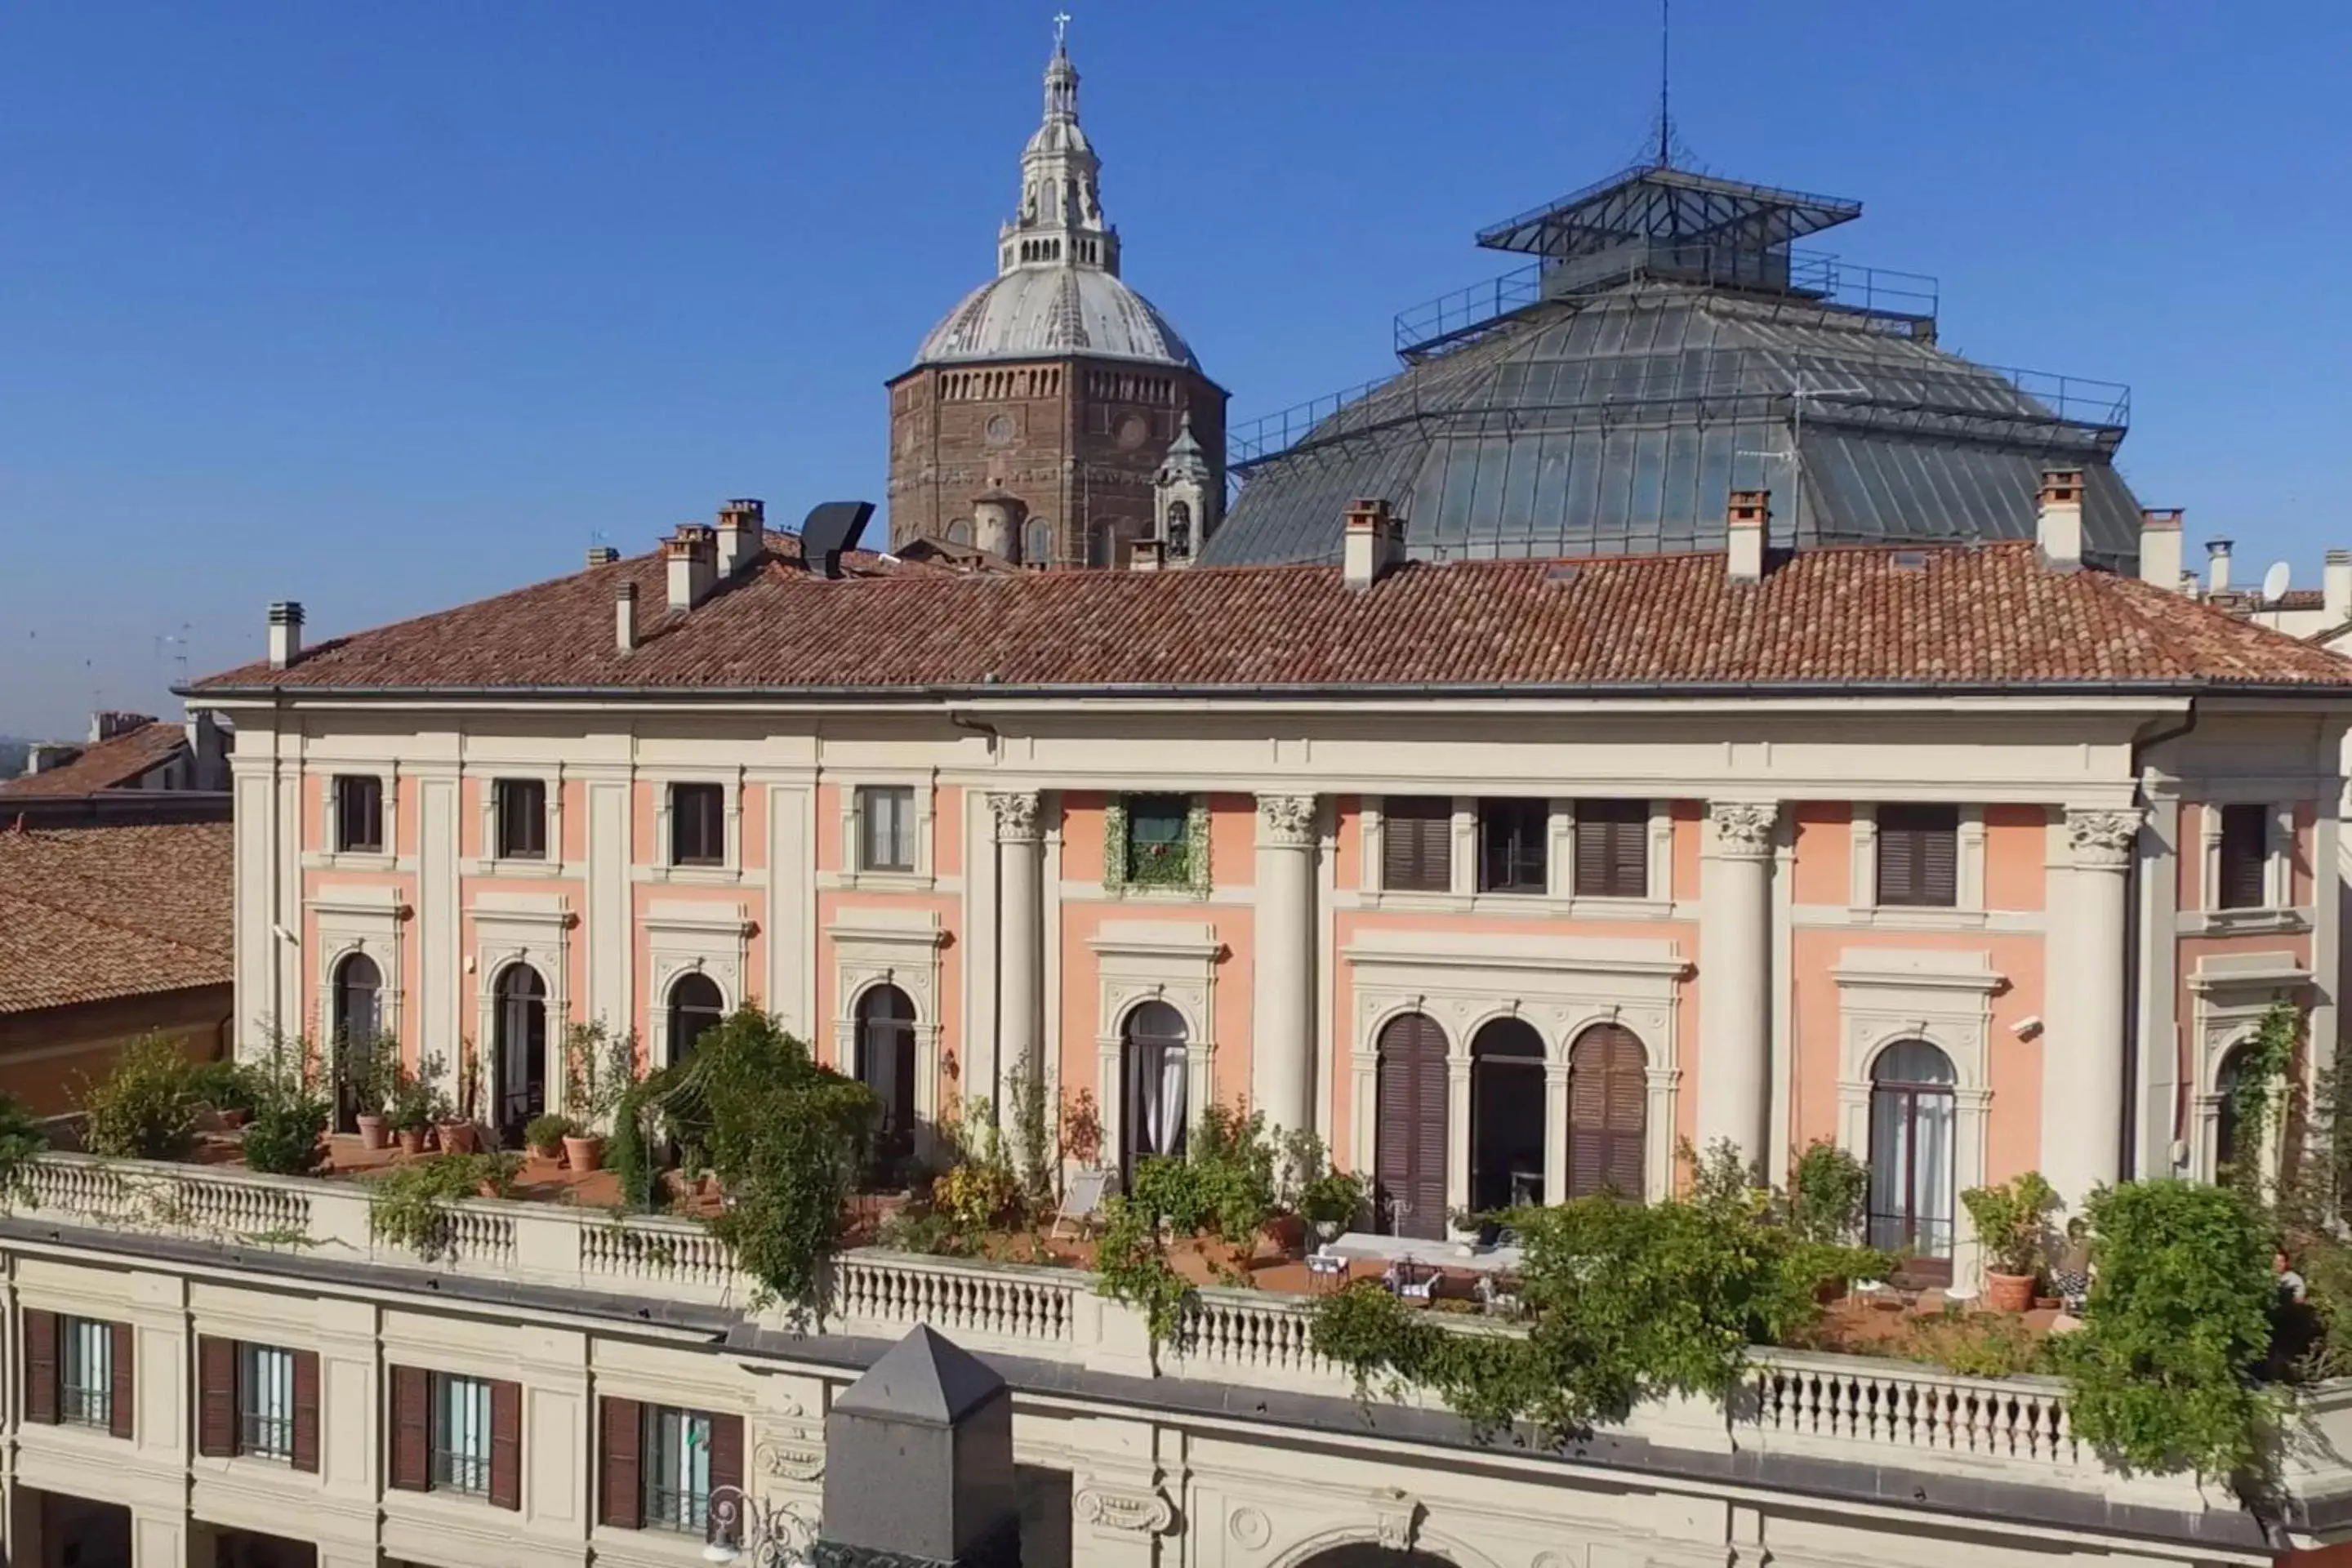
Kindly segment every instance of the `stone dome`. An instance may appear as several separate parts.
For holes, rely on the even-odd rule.
[[[1156,308],[1113,273],[1097,268],[1059,266],[1019,268],[993,279],[971,293],[929,332],[916,353],[918,364],[1005,359],[1079,355],[1198,368],[1191,349]]]

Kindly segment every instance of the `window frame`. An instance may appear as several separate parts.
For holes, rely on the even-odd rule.
[[[292,1465],[296,1452],[297,1352],[280,1346],[241,1341],[236,1342],[235,1380],[236,1451],[238,1456]],[[282,1404],[275,1415],[258,1409],[256,1398],[266,1373],[275,1380],[282,1373]]]
[[[707,1536],[709,1529],[713,1417],[709,1412],[645,1402],[639,1412],[639,1529],[679,1535]],[[698,1463],[687,1461],[688,1469],[699,1468],[699,1489],[664,1487],[656,1457],[664,1452],[661,1435],[665,1422],[675,1422],[680,1429],[678,1458],[698,1447]],[[684,1504],[682,1509],[662,1507],[666,1500]],[[693,1427],[701,1428],[698,1446],[691,1436]]]
[[[328,794],[331,819],[329,826],[329,845],[332,854],[349,856],[383,856],[390,852],[384,805],[387,794],[383,776],[370,773],[339,773],[331,774]],[[350,832],[362,816],[368,819],[368,837],[364,841],[354,838]],[[364,812],[350,797],[363,791],[371,797]]]
[[[428,1371],[427,1375],[427,1415],[426,1488],[428,1491],[488,1501],[491,1495],[495,1426],[494,1380],[470,1374]],[[478,1422],[472,1424],[478,1436],[478,1453],[459,1451],[450,1433],[460,1385],[471,1403],[478,1405]]]
[[[706,871],[725,869],[730,866],[731,834],[728,823],[728,786],[722,782],[707,780],[672,780],[664,786],[667,822],[667,843],[663,846],[667,865],[673,868]],[[716,834],[715,853],[687,855],[681,852],[690,819],[707,835]],[[681,805],[688,799],[710,802],[709,810],[684,811]],[[708,850],[712,847],[707,841],[701,847]]]
[[[1198,899],[1206,895],[1210,885],[1210,812],[1207,798],[1197,793],[1160,790],[1123,792],[1110,797],[1105,807],[1105,893],[1113,897],[1168,895]],[[1179,837],[1142,838],[1137,837],[1138,803],[1166,803],[1181,806]],[[1152,846],[1166,846],[1179,851],[1173,854],[1153,852]]]
[[[1967,851],[1968,808],[1955,802],[1886,802],[1874,806],[1870,870],[1873,908],[1906,910],[1957,911],[1967,907],[1962,886],[1968,879],[1961,861]],[[1907,815],[1915,816],[1930,812],[1949,812],[1951,883],[1948,897],[1935,898],[1910,891],[1900,897],[1889,896],[1886,873],[1889,833],[1886,818],[1891,812],[1899,818],[1895,832],[1906,835],[1946,832],[1940,822],[1930,828],[1916,822],[1902,823],[1899,819]],[[1913,873],[1924,874],[1925,858],[1914,855]]]
[[[1571,801],[1567,847],[1566,880],[1570,896],[1576,900],[1599,899],[1637,901],[1651,900],[1655,879],[1652,850],[1656,810],[1653,800],[1632,797],[1580,797]],[[1604,828],[1612,838],[1629,832],[1634,835],[1637,853],[1633,863],[1639,885],[1630,889],[1609,884],[1610,877],[1604,873],[1602,886],[1588,887],[1585,882],[1585,847],[1589,829]],[[1624,864],[1621,846],[1618,853],[1608,855],[1609,870],[1622,869]]]
[[[544,778],[519,775],[494,776],[489,782],[491,795],[489,817],[492,835],[489,858],[501,861],[547,862],[556,858],[551,852],[551,816],[549,805],[552,791]],[[534,842],[519,845],[512,836],[514,828],[529,825]],[[528,809],[529,797],[535,794],[536,810]],[[519,796],[527,804],[519,805]]]
[[[109,1321],[64,1312],[57,1313],[57,1424],[111,1431],[113,1395],[117,1370],[114,1364],[115,1324]],[[81,1343],[85,1332],[104,1363],[102,1383],[76,1382],[76,1371],[86,1373],[89,1347]]]
[[[1518,796],[1478,796],[1475,805],[1475,894],[1516,898],[1540,898],[1550,894],[1552,808],[1549,798]],[[1507,863],[1501,877],[1496,875],[1496,847],[1491,836],[1496,824],[1491,818],[1507,813],[1519,820],[1508,825],[1511,830],[1504,853]],[[1528,876],[1532,839],[1532,873]]]
[[[903,876],[917,874],[922,863],[920,820],[917,787],[908,784],[877,784],[854,785],[853,799],[856,818],[856,868],[859,873]],[[886,835],[895,853],[887,858],[877,856],[877,841]],[[882,830],[883,818],[888,817],[887,835]],[[887,812],[876,808],[887,805]]]
[[[1367,857],[1367,866],[1376,866],[1378,892],[1444,896],[1455,890],[1454,851],[1456,801],[1452,795],[1391,795],[1379,797],[1381,845],[1378,858]],[[1437,885],[1401,884],[1393,878],[1395,844],[1391,825],[1400,820],[1413,824],[1417,837],[1434,823],[1444,851],[1436,868],[1441,875]],[[1395,809],[1400,804],[1411,807],[1402,813]],[[1423,872],[1430,869],[1424,858]]]
[[[2276,856],[2275,810],[2270,804],[2249,802],[2213,802],[2207,806],[2213,816],[2212,836],[2213,852],[2208,863],[2211,872],[2206,902],[2209,910],[2236,914],[2283,908],[2289,900],[2281,897],[2273,868]],[[2260,887],[2259,896],[2251,902],[2234,898],[2233,875],[2245,875],[2245,864],[2233,864],[2234,856],[2245,853],[2248,847],[2240,844],[2233,853],[2232,821],[2239,823],[2242,835],[2251,821],[2255,837],[2251,855],[2251,871]]]

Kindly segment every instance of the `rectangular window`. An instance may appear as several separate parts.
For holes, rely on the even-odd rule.
[[[237,1453],[272,1459],[292,1460],[295,1445],[295,1354],[289,1350],[242,1342],[238,1347],[236,1390],[238,1422]]]
[[[2213,905],[2221,909],[2259,909],[2269,905],[2268,878],[2270,808],[2261,805],[2233,804],[2221,806],[2218,879]]]
[[[495,856],[500,858],[538,859],[547,857],[547,800],[545,782],[539,780],[502,779],[494,781]]]
[[[1141,885],[1186,885],[1193,881],[1190,834],[1191,800],[1182,795],[1150,794],[1125,796],[1127,881]]]
[[[1548,845],[1549,812],[1547,801],[1512,798],[1489,798],[1479,801],[1478,818],[1480,855],[1478,891],[1540,895],[1548,890]]]
[[[1639,899],[1648,896],[1649,805],[1645,800],[1580,800],[1575,805],[1573,890],[1577,896]]]
[[[1383,891],[1449,892],[1452,883],[1453,804],[1448,797],[1389,797],[1383,801],[1381,872]]]
[[[862,828],[861,867],[864,870],[909,872],[916,868],[917,850],[914,789],[904,786],[866,786],[858,788],[856,798]]]
[[[1876,816],[1876,901],[1879,906],[1956,907],[1957,894],[1958,808],[1952,805],[1888,805],[1879,806]]]
[[[712,1419],[704,1415],[674,1408],[646,1406],[643,1413],[643,1516],[645,1526],[700,1534],[708,1528],[710,1486]]]
[[[58,1417],[62,1422],[107,1429],[110,1426],[113,1400],[114,1324],[67,1315],[58,1319],[59,1359],[59,1395]]]
[[[681,784],[670,785],[671,840],[671,864],[677,866],[724,866],[726,855],[723,787],[710,784]]]
[[[492,1423],[492,1389],[488,1381],[445,1373],[431,1375],[430,1489],[473,1496],[488,1496],[491,1480]]]
[[[378,777],[364,775],[337,775],[333,780],[334,822],[334,848],[341,853],[380,853],[383,850],[383,781]]]

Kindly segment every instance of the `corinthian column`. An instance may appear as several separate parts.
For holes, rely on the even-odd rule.
[[[2133,862],[2144,810],[2131,807],[2068,808],[2065,819],[2072,869],[2063,972],[2054,964],[2049,992],[2056,1024],[2042,1036],[2043,1079],[2040,1164],[2042,1172],[2072,1210],[2098,1184],[2121,1179],[2126,1074],[2126,873]]]
[[[1698,1141],[1702,1150],[1718,1140],[1730,1140],[1751,1164],[1767,1163],[1769,1102],[1769,893],[1777,807],[1773,802],[1710,802],[1711,844],[1703,857],[1699,953]]]
[[[1043,908],[1038,795],[1034,792],[995,792],[987,796],[995,821],[1000,915],[999,954],[1000,1023],[998,1071],[1002,1078],[1000,1092],[1009,1091],[1012,1070],[1017,1066],[1034,1084],[1042,1081],[1042,952]]]
[[[1253,1102],[1274,1128],[1315,1128],[1314,1060],[1316,1030],[1314,897],[1316,854],[1319,842],[1318,799],[1312,795],[1260,795],[1258,798],[1254,923]]]

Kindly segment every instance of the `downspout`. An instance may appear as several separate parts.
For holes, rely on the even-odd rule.
[[[2143,922],[2141,912],[2141,864],[2135,855],[2126,868],[2125,987],[2126,1105],[2137,1105],[2141,1037],[2140,981],[2143,970],[2140,949]],[[2151,748],[2185,737],[2196,729],[2199,718],[2195,697],[2191,697],[2182,723],[2135,740],[2129,755],[2137,805],[2149,806],[2144,782],[2144,758]],[[2181,1059],[2181,1033],[2176,1019],[2172,1046],[2174,1082],[2165,1164],[2168,1173],[2173,1163],[2169,1142],[2178,1142],[2182,1133],[2188,1076]],[[2134,1170],[2137,1152],[2134,1133],[2141,1118],[2128,1113],[2123,1131],[2124,1170]]]

